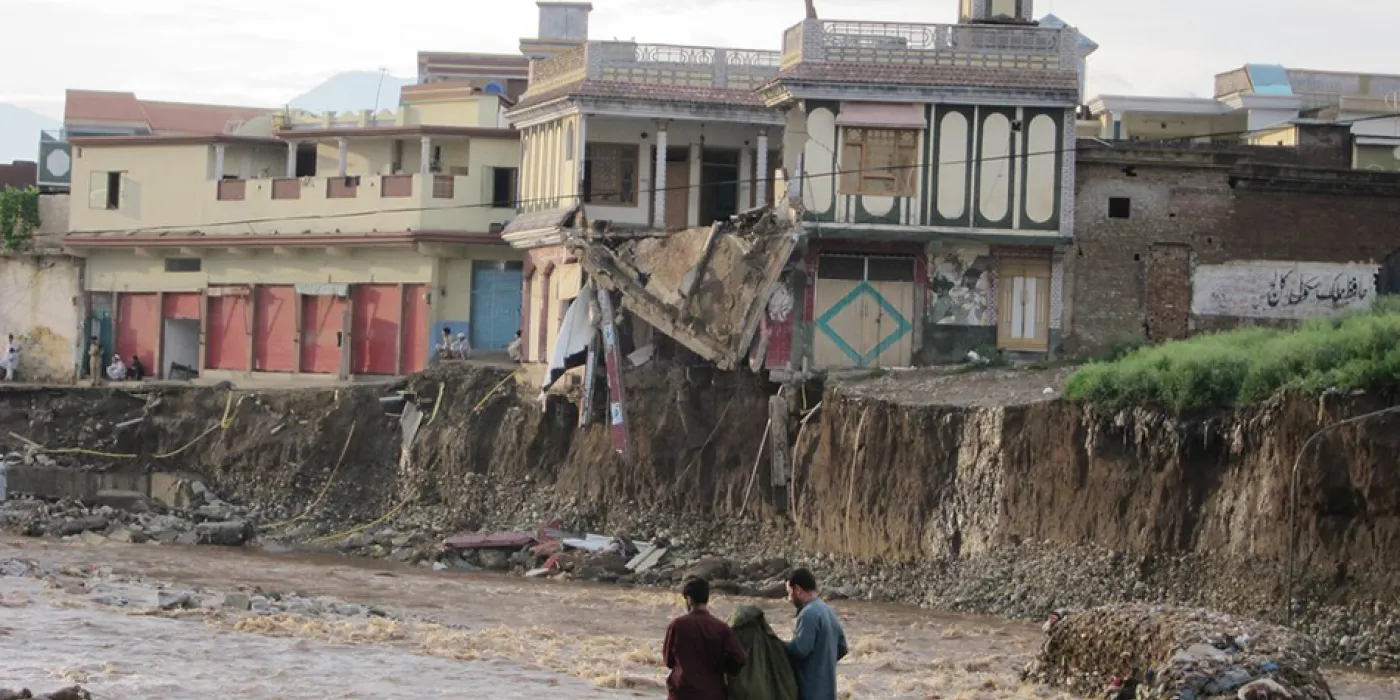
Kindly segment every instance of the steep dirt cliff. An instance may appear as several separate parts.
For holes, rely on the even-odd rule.
[[[1224,415],[1184,419],[1144,409],[1103,416],[1051,398],[961,403],[937,391],[887,394],[863,385],[830,385],[794,451],[793,492],[771,487],[766,455],[755,466],[774,387],[746,374],[681,368],[627,374],[633,452],[626,458],[615,456],[601,406],[589,430],[579,430],[576,404],[557,396],[542,404],[497,369],[435,369],[394,388],[414,391],[426,410],[409,456],[401,456],[399,419],[384,412],[385,387],[253,392],[206,388],[162,389],[135,395],[114,389],[0,390],[0,447],[24,449],[11,432],[51,448],[80,447],[93,452],[54,454],[61,464],[93,469],[197,472],[227,498],[260,506],[267,521],[301,516],[293,536],[309,538],[388,516],[393,526],[441,534],[480,528],[534,527],[556,514],[577,529],[679,537],[731,556],[783,554],[818,567],[828,587],[853,596],[921,603],[957,610],[1035,619],[1054,608],[1139,600],[1197,604],[1252,617],[1283,620],[1292,460],[1313,431],[1338,419],[1389,405],[1385,396],[1286,397]],[[1300,464],[1295,618],[1300,628],[1319,636],[1329,660],[1400,667],[1400,573],[1388,563],[1400,552],[1400,417],[1386,417],[1321,437]]]

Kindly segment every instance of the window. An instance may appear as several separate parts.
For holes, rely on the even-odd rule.
[[[1109,200],[1109,218],[1122,219],[1126,219],[1130,218],[1131,210],[1131,199],[1124,197],[1111,197]]]
[[[612,144],[587,144],[584,167],[583,198],[586,203],[608,205],[637,206],[638,169],[638,147],[634,145]]]
[[[840,165],[841,175],[840,191],[844,194],[909,197],[915,194],[918,157],[918,130],[901,129],[845,128],[842,157]]]
[[[492,208],[514,209],[517,205],[516,188],[518,169],[514,168],[499,168],[492,168]]]
[[[98,171],[90,174],[89,207],[95,209],[117,210],[121,208],[122,197],[121,188],[123,172],[117,171]]]
[[[187,272],[200,272],[202,260],[198,258],[168,258],[164,260],[166,272],[178,273]]]

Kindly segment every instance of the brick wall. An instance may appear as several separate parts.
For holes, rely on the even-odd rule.
[[[1092,148],[1081,151],[1077,170],[1075,240],[1067,259],[1072,309],[1067,320],[1067,350],[1079,353],[1099,353],[1117,344],[1151,338],[1156,340],[1247,323],[1287,323],[1280,321],[1189,314],[1194,270],[1199,266],[1251,260],[1384,264],[1389,256],[1400,251],[1400,175],[1310,167],[1330,157],[1325,151],[1306,153],[1274,147],[1264,154],[1272,163],[1258,163],[1251,149],[1169,148],[1121,146],[1112,150]],[[1117,198],[1118,216],[1127,199],[1127,218],[1110,217],[1111,200]],[[1284,163],[1290,153],[1298,164]]]

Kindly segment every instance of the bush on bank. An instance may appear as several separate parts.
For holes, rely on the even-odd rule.
[[[1335,388],[1343,391],[1400,388],[1400,299],[1382,298],[1371,311],[1330,318],[1310,320],[1294,330],[1245,328],[1137,349],[1116,360],[1090,363],[1071,375],[1064,394],[1068,399],[1114,409],[1137,404],[1159,404],[1183,411],[1219,408],[1262,400],[1283,387],[1316,393]]]

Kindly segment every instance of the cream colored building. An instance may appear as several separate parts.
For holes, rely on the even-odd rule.
[[[1400,76],[1294,69],[1276,65],[1251,64],[1215,76],[1215,96],[1206,98],[1103,95],[1088,101],[1088,109],[1098,126],[1091,135],[1104,140],[1181,140],[1198,142],[1241,143],[1264,146],[1297,146],[1297,123],[1333,122],[1350,126],[1352,135],[1352,168],[1400,172],[1400,88]]]
[[[469,335],[476,350],[502,349],[518,331],[521,255],[502,242],[499,232],[516,211],[519,139],[502,119],[505,98],[446,84],[417,92],[396,111],[342,115],[278,114],[249,121],[235,133],[211,136],[162,135],[74,138],[71,223],[64,247],[87,260],[86,284],[94,326],[106,346],[167,376],[175,363],[209,376],[245,376],[251,373],[316,374],[335,377],[398,375],[424,367],[443,328]]]

